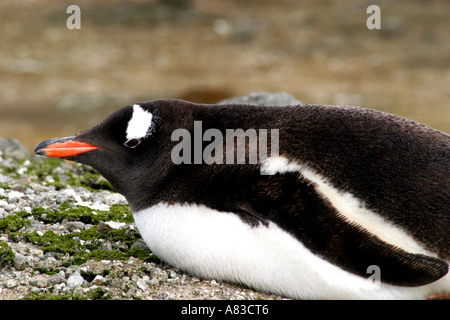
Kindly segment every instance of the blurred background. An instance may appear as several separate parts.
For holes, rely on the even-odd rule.
[[[316,0],[172,0],[168,1],[72,0],[1,0],[0,8],[0,136],[16,138],[31,151],[38,142],[49,138],[72,135],[95,124],[120,107],[140,101],[166,97],[182,98],[196,102],[214,103],[228,97],[241,95],[254,91],[287,92],[305,103],[318,104],[347,104],[382,110],[410,118],[450,133],[450,0],[345,1]],[[381,7],[381,30],[368,30],[366,8],[373,3]],[[81,9],[81,29],[68,30],[66,7],[76,3]]]

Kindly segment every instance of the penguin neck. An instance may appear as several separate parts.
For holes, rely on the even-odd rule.
[[[145,207],[144,200],[153,199],[154,197],[154,190],[158,189],[155,186],[156,182],[152,179],[146,178],[142,175],[134,174],[130,174],[130,172],[126,172],[119,179],[117,174],[112,177],[110,175],[103,173],[102,174],[111,184],[115,191],[123,195],[127,200],[133,212]]]
[[[201,121],[203,126],[205,129],[214,128],[221,130],[230,129],[237,129],[239,128],[246,129],[250,128],[257,129],[260,125],[258,120],[262,118],[265,119],[264,125],[267,126],[267,118],[271,118],[269,115],[274,112],[272,107],[233,105],[226,106],[218,105],[215,106],[208,106],[203,108],[199,108],[197,113],[194,113],[194,121]],[[247,116],[251,113],[251,117]]]
[[[149,207],[157,203],[167,201],[167,194],[170,194],[170,189],[177,182],[170,173],[172,169],[173,165],[170,160],[162,161],[162,159],[158,159],[154,162],[145,164],[136,168],[125,170],[120,174],[114,173],[110,175],[103,174],[117,192],[125,196],[133,212]]]

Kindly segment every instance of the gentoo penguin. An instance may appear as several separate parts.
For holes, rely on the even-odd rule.
[[[234,104],[226,105],[197,104],[175,99],[160,99],[123,107],[96,126],[71,137],[47,140],[36,146],[35,154],[67,159],[91,166],[100,172],[129,202],[137,227],[148,246],[158,257],[172,265],[199,277],[238,283],[260,290],[296,299],[419,299],[450,293],[450,277],[447,273],[450,257],[450,136],[421,124],[387,113],[358,107],[311,105],[266,107]],[[254,159],[254,153],[262,148],[267,149]],[[245,152],[244,159],[237,159],[240,150]]]

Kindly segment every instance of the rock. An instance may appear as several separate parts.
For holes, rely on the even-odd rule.
[[[105,273],[109,268],[109,264],[100,261],[96,261],[90,260],[85,263],[79,266],[82,273],[85,273],[91,275],[101,275]]]
[[[77,271],[71,275],[67,280],[67,285],[70,289],[74,289],[79,287],[83,285],[85,280],[84,279],[78,271]]]
[[[11,178],[2,174],[0,174],[0,184],[9,184],[14,182],[14,179]],[[0,158],[1,160],[1,155]]]
[[[117,265],[116,265],[111,268],[109,273],[112,278],[122,278],[125,274],[123,268]]]
[[[105,224],[106,224],[112,229],[117,229],[124,228],[127,224],[123,222],[109,221],[105,222]]]
[[[62,221],[62,224],[65,225],[70,232],[78,232],[84,229],[85,228],[85,224],[79,221],[67,221],[66,219]]]
[[[5,287],[10,289],[15,288],[18,284],[17,280],[13,279],[8,279],[5,283]]]
[[[22,145],[21,145],[19,141],[15,139],[11,138],[6,138],[0,137],[0,150],[3,154],[19,156],[22,158],[28,155],[29,155],[29,150]]]
[[[65,273],[64,271],[60,271],[60,272],[54,275],[53,275],[47,279],[48,285],[51,286],[65,282]]]
[[[39,288],[44,288],[48,286],[48,282],[46,277],[43,275],[38,275],[30,279],[30,284]]]
[[[57,252],[48,252],[44,255],[42,252],[42,259],[47,260],[53,258],[55,259],[50,260],[50,261],[61,260],[64,256],[64,254]]]
[[[102,233],[112,230],[114,229],[109,225],[103,221],[99,221],[101,222],[99,223],[97,228],[97,232],[101,234]]]
[[[146,250],[150,251],[150,250],[143,239],[140,239],[138,240],[131,245],[130,250],[136,248],[143,249],[141,250]]]
[[[24,193],[16,191],[12,190],[14,191],[9,192],[8,195],[8,202],[11,203],[15,203],[19,201],[19,199],[23,197],[24,195]]]
[[[168,300],[169,298],[169,294],[166,292],[162,292],[158,293],[158,294],[156,298],[160,300]]]
[[[239,97],[227,99],[220,101],[219,104],[248,104],[264,106],[274,106],[297,105],[302,105],[303,103],[287,93],[283,92],[276,93],[258,92],[253,92],[246,95]]]
[[[101,250],[105,250],[112,251],[113,249],[111,242],[107,241],[106,242],[102,244],[99,248]]]
[[[137,287],[144,291],[148,290],[148,285],[147,285],[149,281],[150,280],[148,276],[145,276],[142,278],[137,279],[136,283]]]
[[[100,275],[96,275],[94,279],[92,281],[92,285],[98,285],[102,284],[103,281],[104,283],[104,277]]]
[[[29,258],[19,253],[16,253],[13,259],[13,264],[16,269],[21,271],[26,269],[28,267],[29,263]]]

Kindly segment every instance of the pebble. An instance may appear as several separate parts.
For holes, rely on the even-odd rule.
[[[60,271],[60,272],[54,275],[49,277],[47,280],[49,286],[53,286],[65,282],[65,273],[64,271]]]
[[[5,287],[7,288],[11,288],[10,289],[15,287],[19,284],[18,283],[15,279],[8,279],[5,283]]]
[[[23,270],[27,267],[28,267],[29,262],[29,258],[21,254],[18,253],[14,255],[13,262],[14,267],[18,270]]]
[[[144,291],[146,291],[148,289],[148,285],[147,284],[149,280],[148,276],[144,276],[144,278],[141,278],[136,281],[136,283],[137,287]]]
[[[104,277],[100,275],[96,275],[94,279],[92,280],[92,284],[95,285],[99,285],[104,281]]]
[[[43,275],[38,275],[30,279],[29,283],[34,286],[38,287],[39,288],[44,288],[48,286],[48,282],[46,277]]]
[[[84,279],[79,272],[76,272],[70,276],[67,280],[67,286],[71,289],[73,289],[82,286],[84,282]]]

